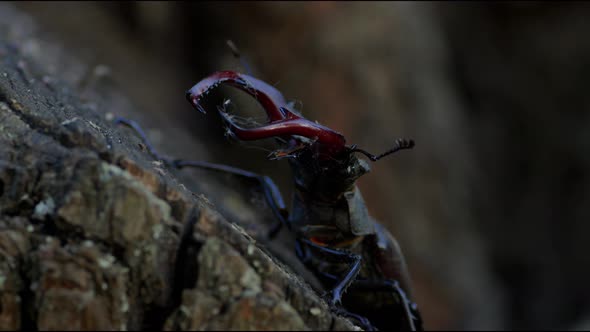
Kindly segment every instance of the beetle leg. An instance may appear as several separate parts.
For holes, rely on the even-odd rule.
[[[329,293],[329,303],[333,306],[341,304],[342,296],[343,294],[353,282],[359,273],[361,265],[361,256],[353,253],[321,246],[316,244],[309,240],[301,237],[297,242],[301,242],[298,245],[297,252],[298,256],[302,254],[306,256],[299,256],[305,264],[309,264],[310,260],[310,253],[305,248],[311,249],[318,253],[326,259],[336,263],[347,263],[350,267],[346,274]]]
[[[423,331],[422,319],[416,303],[412,302],[400,286],[398,281],[394,280],[370,280],[358,278],[350,285],[349,290],[378,291],[386,291],[395,293],[398,296],[403,307],[406,323],[408,330],[413,331]],[[331,280],[338,281],[338,277],[332,274],[322,272],[318,272],[325,278]]]
[[[397,281],[393,280],[375,280],[357,279],[350,287],[351,289],[375,291],[392,291],[399,297],[405,313],[408,329],[412,331],[423,331],[421,316],[416,304],[409,299]]]
[[[353,313],[341,307],[338,307],[333,309],[336,313],[347,318],[355,320],[362,329],[366,331],[379,331],[376,327],[372,325],[369,319],[363,316],[356,314]]]
[[[275,216],[280,221],[276,225],[272,227],[268,235],[270,239],[274,238],[283,225],[287,226],[290,231],[291,229],[291,225],[288,221],[288,212],[281,194],[277,186],[270,177],[261,175],[241,169],[221,164],[215,164],[202,161],[174,160],[172,166],[180,169],[186,167],[192,167],[227,173],[251,179],[257,182],[262,187],[266,200]]]
[[[162,161],[167,165],[179,169],[187,167],[191,167],[210,170],[220,172],[230,173],[234,175],[254,180],[262,187],[265,198],[273,213],[279,222],[270,229],[268,237],[272,239],[276,236],[284,224],[291,230],[291,225],[288,221],[288,212],[281,194],[277,186],[271,178],[254,173],[241,169],[225,165],[216,164],[200,161],[176,160],[160,155],[149,140],[144,131],[138,123],[132,120],[118,117],[113,120],[116,124],[122,124],[134,130],[146,147],[149,153],[155,158]]]
[[[146,147],[148,151],[155,159],[160,160],[167,164],[171,164],[172,160],[159,154],[147,137],[146,133],[144,131],[140,125],[136,122],[132,120],[121,117],[117,117],[112,121],[116,124],[121,124],[133,129],[140,138],[142,142]]]

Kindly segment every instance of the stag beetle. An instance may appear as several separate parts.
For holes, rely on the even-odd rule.
[[[296,235],[296,255],[324,281],[331,290],[324,295],[327,302],[338,312],[358,321],[366,329],[381,329],[422,330],[422,322],[417,306],[410,300],[411,294],[410,278],[402,252],[396,240],[384,227],[369,216],[365,202],[354,181],[371,170],[368,163],[356,156],[358,152],[375,161],[403,149],[410,149],[415,145],[412,140],[398,139],[392,149],[376,156],[353,145],[347,147],[344,135],[301,116],[276,88],[252,76],[232,71],[219,71],[203,79],[186,92],[186,98],[199,112],[206,114],[202,100],[215,88],[222,84],[237,88],[256,98],[268,116],[268,124],[255,128],[245,128],[237,124],[232,115],[227,112],[225,107],[220,107],[219,112],[229,134],[240,140],[248,141],[275,137],[281,148],[270,153],[268,158],[274,160],[287,158],[293,172],[295,191],[290,214],[277,187],[270,178],[228,166],[212,164],[200,161],[169,160],[159,155],[149,142],[141,129],[135,122],[121,118],[115,121],[135,129],[143,139],[147,148],[157,158],[176,168],[195,167],[227,172],[257,180],[262,187],[267,201],[279,223],[270,232],[269,237],[274,237],[283,225]]]

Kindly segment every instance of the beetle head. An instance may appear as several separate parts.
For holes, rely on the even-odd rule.
[[[370,171],[370,166],[366,161],[358,157],[347,148],[341,152],[329,158],[317,158],[317,153],[312,149],[315,147],[311,146],[307,148],[302,149],[293,157],[288,159],[294,174],[295,184],[298,189],[308,192],[308,193],[321,194],[325,200],[330,200],[338,198],[340,194],[352,190],[357,179]]]

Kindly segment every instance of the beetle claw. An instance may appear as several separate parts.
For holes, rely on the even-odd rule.
[[[333,291],[328,291],[323,293],[321,296],[327,303],[331,308],[333,310],[338,310],[342,305],[341,300],[341,296],[337,293],[332,290]]]
[[[224,110],[220,109],[219,112],[220,115],[222,119],[225,123],[229,125],[234,126],[234,124],[232,120],[232,116],[227,112]]]
[[[206,114],[206,111],[204,107],[200,104],[201,95],[195,95],[191,93],[191,90],[190,90],[186,92],[186,97],[189,102],[190,103],[200,112],[204,114]]]
[[[332,309],[333,310],[337,310],[341,308],[342,306],[342,297],[339,292],[335,292],[333,289],[332,291],[326,292],[323,296],[326,300]]]
[[[200,100],[216,87],[221,84],[227,84],[243,91],[257,99],[268,115],[269,123],[258,128],[241,128],[228,117],[224,111],[220,113],[237,138],[244,140],[253,140],[281,136],[299,136],[317,140],[320,150],[330,157],[345,149],[345,139],[341,134],[302,117],[292,109],[295,104],[287,102],[280,92],[272,86],[251,76],[231,71],[221,71],[213,74],[194,85],[186,94],[188,101],[200,112],[205,114],[205,109],[200,105]]]
[[[198,103],[196,103],[195,106],[197,109],[199,111],[204,114],[206,114],[206,110]]]

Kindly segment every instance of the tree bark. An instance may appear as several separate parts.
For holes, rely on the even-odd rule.
[[[304,280],[261,246],[241,227],[227,221],[205,197],[187,189],[209,180],[192,174],[190,182],[184,182],[179,174],[156,162],[133,133],[112,124],[109,113],[138,114],[123,95],[112,89],[97,93],[68,84],[67,71],[50,75],[47,60],[37,61],[46,57],[49,44],[32,36],[15,38],[12,30],[1,35],[0,46],[0,329],[77,330],[171,329],[309,330],[351,330],[356,328],[350,321],[332,313],[326,304]],[[96,69],[87,80],[94,81],[101,71]],[[7,18],[6,27],[15,22]]]

